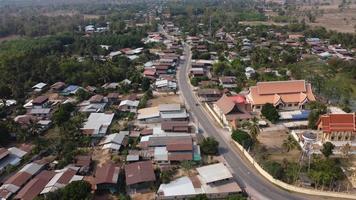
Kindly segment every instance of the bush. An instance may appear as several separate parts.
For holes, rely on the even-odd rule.
[[[210,155],[215,155],[219,152],[218,151],[219,142],[214,139],[215,138],[209,137],[208,138],[204,138],[204,140],[200,143],[200,147],[203,154]]]
[[[253,145],[253,140],[250,135],[246,132],[241,130],[234,130],[231,136],[233,140],[237,142],[241,145],[246,149],[247,149]]]
[[[273,161],[266,161],[268,162],[264,163],[264,169],[271,175],[275,178],[278,179],[282,179],[284,174],[284,170],[281,164],[277,162]]]
[[[264,105],[263,106],[261,112],[264,117],[273,123],[277,122],[278,121],[280,116],[279,115],[278,111],[277,110],[272,104],[268,103]]]

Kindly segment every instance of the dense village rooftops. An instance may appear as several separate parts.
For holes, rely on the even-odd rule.
[[[18,193],[15,197],[15,199],[30,200],[34,199],[43,189],[46,185],[51,179],[55,174],[55,172],[51,171],[43,170],[45,171],[42,171],[35,177],[28,182]]]
[[[150,162],[152,161],[140,161],[142,162],[137,162],[125,165],[125,171],[126,181],[126,185],[131,185],[145,182],[149,182],[154,181],[156,180],[152,163]]]
[[[346,114],[332,114],[324,115],[320,117],[317,123],[318,127],[324,132],[343,131],[347,131],[356,132],[356,117],[355,113],[350,113]]]

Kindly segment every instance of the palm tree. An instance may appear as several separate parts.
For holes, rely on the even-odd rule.
[[[284,140],[282,145],[283,149],[284,149],[288,152],[293,149],[297,147],[297,143],[296,142],[290,134],[287,139]]]
[[[254,117],[249,124],[248,127],[247,127],[250,134],[254,141],[257,141],[257,136],[259,135],[260,131],[258,124],[258,119],[255,117]]]

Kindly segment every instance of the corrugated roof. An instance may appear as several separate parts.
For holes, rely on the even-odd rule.
[[[103,183],[110,184],[116,184],[118,181],[119,174],[120,172],[120,168],[113,163],[109,162],[104,164],[100,167],[97,168],[95,174],[95,183],[98,184],[105,184]]]
[[[18,193],[15,198],[16,199],[28,200],[32,200],[38,195],[39,195],[46,185],[55,174],[54,172],[45,170],[46,171],[43,171],[34,178],[27,183]]]
[[[150,162],[152,161],[140,161],[142,162],[137,162],[125,165],[125,171],[126,181],[126,185],[131,185],[139,183],[154,181],[156,180],[152,163]]]
[[[216,164],[209,165],[201,167],[200,167],[195,170],[197,170],[199,174],[205,182],[205,183],[209,183],[232,178],[232,174],[231,173],[226,166],[222,163],[218,163]]]

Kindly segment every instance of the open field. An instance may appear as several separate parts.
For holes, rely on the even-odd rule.
[[[169,95],[165,94],[161,94],[158,96],[155,94],[153,99],[149,100],[148,105],[153,106],[158,106],[160,104],[181,104],[182,102],[179,96],[178,95],[170,94]]]
[[[318,15],[314,23],[308,23],[312,26],[321,26],[327,28],[325,29],[341,32],[355,33],[356,29],[356,1],[350,1],[351,3],[343,6],[339,6],[342,4],[342,0],[326,0],[321,2],[316,1],[312,1],[312,5],[302,5],[297,12],[299,14],[306,11],[312,10],[312,13],[316,11],[323,14]],[[306,18],[304,15],[298,18],[301,19]]]

